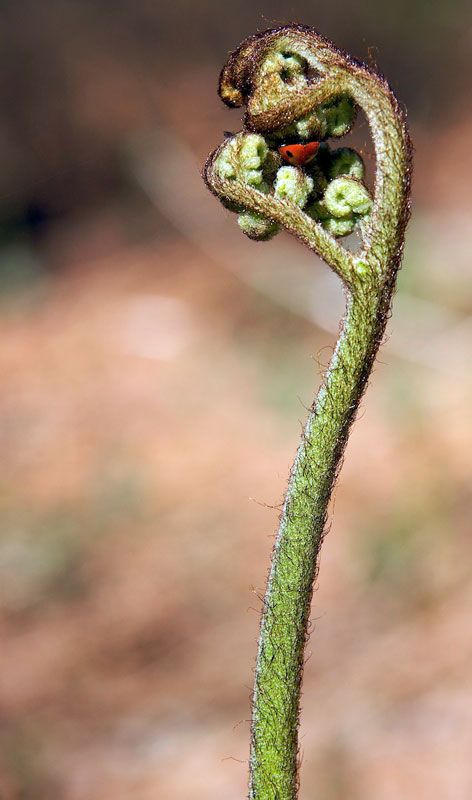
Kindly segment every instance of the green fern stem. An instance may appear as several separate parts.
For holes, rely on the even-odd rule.
[[[327,508],[348,433],[369,375],[385,322],[384,304],[372,298],[371,291],[350,297],[342,331],[325,380],[308,419],[292,472],[276,541],[264,605],[257,662],[253,706],[250,795],[255,800],[294,800],[297,790],[297,734],[299,715],[299,703],[305,647],[313,584],[317,569],[318,556],[325,528]]]
[[[364,64],[353,59],[315,31],[300,25],[288,25],[247,38],[230,56],[220,78],[220,96],[229,106],[247,105],[244,131],[219,147],[208,159],[203,174],[209,188],[229,209],[240,214],[240,226],[250,237],[265,240],[284,228],[321,256],[342,280],[347,296],[347,309],[330,366],[309,417],[293,467],[281,517],[264,604],[256,669],[251,738],[250,800],[296,800],[298,788],[298,744],[299,702],[311,599],[330,500],[351,425],[358,410],[385,327],[403,249],[404,234],[409,214],[411,147],[404,114],[385,79]],[[352,150],[330,151],[328,144],[315,170],[280,167],[276,148],[286,135],[296,139],[340,137],[349,130],[359,107],[367,117],[376,153],[375,187],[372,200],[364,184],[362,159]],[[340,244],[339,239],[356,227],[360,231],[361,249],[356,255]],[[356,171],[339,176],[339,169],[349,170],[349,163]],[[310,67],[317,76],[310,79]]]

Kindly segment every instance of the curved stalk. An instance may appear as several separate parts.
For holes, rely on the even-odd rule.
[[[253,703],[250,768],[250,800],[296,800],[298,787],[298,740],[299,702],[311,599],[329,503],[351,425],[358,409],[385,327],[401,257],[409,209],[411,150],[404,115],[385,80],[311,29],[291,24],[247,39],[230,57],[220,77],[220,95],[230,105],[247,104],[246,130],[218,148],[207,160],[204,177],[210,189],[232,210],[240,213],[241,227],[252,238],[271,238],[281,225],[318,253],[341,278],[347,293],[347,308],[341,331],[325,380],[311,411],[293,467],[281,517],[264,604],[257,661]],[[367,116],[376,151],[376,180],[372,201],[361,179],[363,170],[360,157],[352,151],[331,151],[326,147],[317,167],[280,167],[276,147],[286,137],[324,140],[347,133],[359,106]],[[354,256],[338,239],[359,225],[362,251]]]
[[[370,372],[383,324],[383,310],[369,297],[350,296],[342,331],[325,380],[309,417],[291,475],[275,546],[263,611],[254,691],[251,766],[251,798],[295,798],[297,786],[297,735],[300,693],[305,645],[314,578],[317,570],[317,561],[325,527],[327,508],[341,460],[347,436]]]

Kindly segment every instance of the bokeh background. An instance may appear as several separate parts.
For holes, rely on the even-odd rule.
[[[222,106],[216,94],[217,76],[229,50],[251,33],[289,20],[311,24],[356,56],[378,64],[407,108],[415,147],[414,209],[393,319],[351,439],[334,501],[335,513],[323,550],[303,692],[301,800],[415,800],[472,798],[472,593],[470,368],[472,277],[470,268],[472,107],[469,87],[472,16],[466,0],[294,2],[150,2],[146,0],[6,0],[0,30],[0,372],[1,491],[0,572],[0,799],[10,800],[240,800],[246,795],[249,703],[262,594],[280,505],[302,424],[333,346],[343,306],[342,289],[326,267],[283,233],[265,245],[249,242],[203,185],[198,170],[225,130],[238,130],[241,115]],[[374,152],[362,119],[353,136],[371,166]]]

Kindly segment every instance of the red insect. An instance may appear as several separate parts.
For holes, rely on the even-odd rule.
[[[283,145],[277,149],[285,161],[295,166],[302,166],[308,164],[314,159],[320,144],[319,142],[309,142],[306,144],[301,144]]]

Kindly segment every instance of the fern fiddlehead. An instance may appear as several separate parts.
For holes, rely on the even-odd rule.
[[[262,616],[253,701],[250,770],[250,800],[295,800],[298,788],[298,740],[299,702],[310,604],[329,503],[351,425],[355,417],[384,331],[403,249],[404,235],[410,209],[411,147],[404,114],[385,79],[309,27],[291,24],[249,37],[230,56],[220,76],[220,97],[230,106],[247,105],[243,131],[226,140],[207,160],[203,173],[207,185],[226,207],[237,213],[241,230],[253,239],[267,240],[285,228],[318,254],[340,276],[347,293],[346,313],[329,369],[309,415],[290,478],[274,550]],[[375,185],[372,196],[363,182],[364,166],[359,154],[348,148],[332,149],[326,140],[341,137],[350,130],[359,107],[367,118],[376,153]],[[362,246],[355,254],[342,245],[341,237],[358,230]],[[295,156],[313,142],[319,142],[315,159],[297,162]]]

